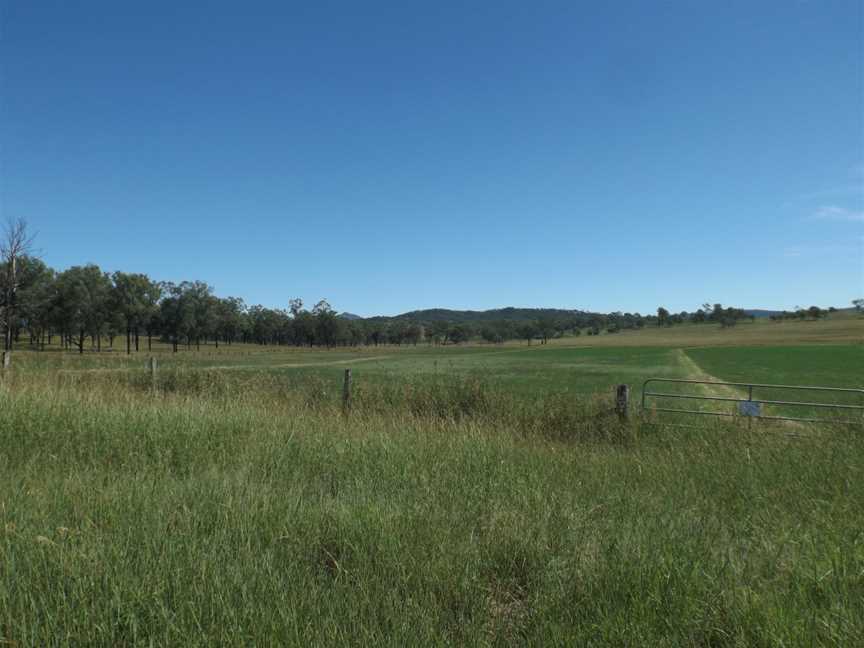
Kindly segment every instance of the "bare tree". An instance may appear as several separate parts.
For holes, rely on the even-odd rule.
[[[34,237],[28,233],[26,221],[21,218],[7,221],[0,243],[0,259],[3,265],[2,274],[2,323],[4,327],[4,349],[10,351],[12,347],[15,323],[17,288],[18,290],[18,263],[20,259],[31,251]]]

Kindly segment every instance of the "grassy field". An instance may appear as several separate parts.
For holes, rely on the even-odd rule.
[[[484,645],[849,646],[864,643],[864,435],[843,428],[749,429],[701,419],[696,429],[643,424],[637,416],[622,423],[611,409],[611,387],[622,382],[637,386],[648,376],[759,380],[861,387],[862,319],[838,318],[828,322],[742,325],[731,331],[697,326],[523,345],[395,348],[327,351],[239,347],[170,354],[159,348],[158,382],[152,386],[140,356],[17,352],[0,389],[0,645],[208,645],[228,643],[310,645]],[[348,419],[339,410],[339,379],[344,368],[352,367],[358,387]]]
[[[731,381],[749,381],[762,383],[812,385],[836,387],[864,388],[864,344],[857,344],[773,346],[769,347],[701,348],[687,349],[687,355],[708,372]]]

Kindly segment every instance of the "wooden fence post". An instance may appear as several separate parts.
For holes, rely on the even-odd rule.
[[[343,415],[347,416],[350,410],[351,404],[352,369],[345,369],[344,374],[342,400],[342,405]]]
[[[623,421],[628,418],[629,398],[629,386],[625,384],[621,384],[616,387],[616,411],[620,419]]]
[[[151,356],[149,359],[149,369],[152,383],[155,385],[156,378],[157,362],[155,357]]]
[[[3,369],[8,369],[11,367],[12,353],[11,351],[4,351],[2,358],[2,365]]]

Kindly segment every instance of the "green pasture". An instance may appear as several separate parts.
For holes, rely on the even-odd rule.
[[[557,442],[519,432],[516,419],[468,398],[462,419],[412,409],[397,401],[378,413],[359,410],[346,421],[335,407],[312,407],[296,395],[263,390],[256,381],[227,390],[143,393],[112,374],[83,374],[80,382],[56,382],[45,372],[0,384],[0,645],[467,645],[852,646],[864,640],[864,554],[861,544],[863,437],[826,430],[805,438],[757,434],[708,422],[696,430],[647,428],[559,402],[544,425],[583,430]]]
[[[759,435],[738,422],[690,416],[687,429],[620,419],[611,408],[614,384],[631,384],[636,402],[647,377],[861,386],[862,347],[850,338],[849,321],[754,326],[739,333],[706,327],[554,341],[547,345],[458,345],[323,350],[249,346],[185,348],[175,354],[159,343],[152,353],[159,365],[155,382],[146,369],[150,354],[14,351],[12,366],[0,378],[0,645],[468,645],[848,646],[864,644],[864,553],[862,547],[864,436],[835,427],[779,426]],[[352,368],[356,393],[348,417],[339,408],[344,369]]]
[[[611,393],[615,385],[623,382],[638,385],[649,376],[683,377],[687,370],[679,364],[675,350],[659,348],[570,348],[553,346],[543,347],[482,348],[467,348],[449,351],[405,351],[374,359],[341,365],[299,367],[286,370],[307,375],[314,375],[338,382],[346,367],[351,367],[354,382],[379,384],[453,377],[471,377],[512,393],[516,397],[527,397],[548,394],[576,394],[585,395],[600,392]]]
[[[812,385],[832,387],[864,388],[864,342],[859,344],[774,346],[723,348],[692,348],[686,350],[687,355],[708,373],[728,381],[791,385]]]
[[[713,325],[690,325],[671,329],[661,328],[595,337],[584,336],[558,339],[547,345],[518,343],[495,345],[488,344],[392,346],[324,349],[247,345],[184,347],[172,354],[169,346],[155,341],[153,350],[125,355],[121,345],[101,353],[61,352],[54,348],[41,352],[23,349],[15,352],[15,371],[78,372],[97,371],[139,373],[146,371],[148,356],[156,357],[160,372],[203,370],[234,373],[272,373],[299,380],[312,378],[331,384],[336,395],[345,368],[352,369],[355,385],[393,385],[469,377],[509,392],[516,398],[561,394],[584,395],[595,393],[611,394],[616,384],[630,384],[634,400],[640,399],[642,385],[647,378],[719,379],[723,381],[861,387],[864,374],[864,345],[851,342],[857,332],[864,333],[864,319],[844,314],[825,321],[774,324],[769,322],[746,323],[728,331]],[[684,387],[664,384],[664,391],[679,392]],[[805,337],[820,343],[793,343]]]

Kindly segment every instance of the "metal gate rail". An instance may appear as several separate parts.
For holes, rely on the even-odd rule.
[[[837,388],[813,386],[706,381],[685,379],[650,378],[643,382],[641,405],[643,412],[649,409],[648,398],[667,398],[689,400],[734,402],[738,404],[738,412],[722,412],[664,407],[650,407],[650,411],[725,417],[745,417],[749,419],[822,423],[828,423],[864,426],[864,389]],[[862,404],[856,405],[803,401],[790,401],[770,399],[753,399],[754,389],[794,390],[850,394],[858,395]],[[861,420],[841,420],[787,416],[770,416],[762,414],[762,405],[773,405],[791,407],[823,408],[837,411],[850,410],[862,412]],[[679,394],[647,391],[650,383],[663,383],[705,385],[720,387],[747,388],[748,398],[743,398],[690,394]]]

